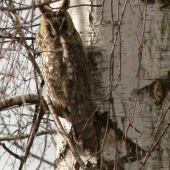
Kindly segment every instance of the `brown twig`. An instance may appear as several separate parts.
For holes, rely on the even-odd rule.
[[[169,123],[162,133],[161,135],[157,140],[153,146],[154,147],[149,148],[149,150],[141,166],[139,170],[141,170],[145,164],[147,159],[154,150],[157,145],[160,141],[169,127],[170,125],[170,123]]]
[[[0,142],[0,144],[9,154],[13,156],[17,159],[21,160],[21,156],[18,155],[13,152],[6,147],[5,144]]]
[[[32,63],[34,67],[34,68],[38,74],[41,78],[43,81],[43,75],[42,77],[41,71],[38,65],[35,60],[34,56],[31,54],[30,49],[29,49],[26,41],[25,36],[22,30],[22,27],[17,27],[17,33],[19,33],[20,37],[21,37],[19,41],[20,45],[25,47],[28,58]],[[19,20],[20,18],[20,16],[16,13],[17,9],[16,11],[17,8],[14,8],[14,4],[13,6],[12,2],[13,1],[9,2],[9,7],[7,8],[10,13],[11,11],[14,16],[14,18],[12,18],[13,22],[15,21],[15,25],[19,26],[21,25]],[[28,9],[30,10],[30,9],[34,7],[32,6],[31,5]],[[12,38],[15,39],[15,36]],[[24,21],[25,23],[26,18]],[[8,50],[8,48],[5,49]]]
[[[21,11],[30,9],[34,9],[44,5],[47,4],[48,4],[53,3],[59,1],[57,0],[55,1],[49,2],[47,3],[47,2],[35,5],[33,6],[35,7],[29,6],[26,7],[12,8],[0,6],[0,10],[2,11],[6,11],[13,12],[13,13],[17,11]],[[73,8],[83,6],[98,7],[102,7],[102,5],[94,5],[86,4],[83,4],[79,5],[71,6],[68,8]],[[61,7],[57,7],[59,8],[53,8],[56,9],[61,9]]]
[[[18,148],[24,151],[25,149],[16,142],[14,142],[13,145],[14,145]],[[29,155],[39,160],[42,159],[40,157],[30,152],[30,154]],[[43,163],[44,162],[52,166],[54,166],[54,163],[51,162],[45,159],[43,159]]]
[[[29,139],[28,140],[27,145],[25,149],[24,153],[22,157],[22,159],[20,163],[19,170],[20,170],[22,169],[23,165],[26,161],[29,154],[31,148],[33,144],[34,140],[36,136],[37,131],[38,131],[41,120],[45,112],[45,110],[41,109],[39,114],[36,116],[35,120],[32,125]],[[45,103],[44,104],[45,106]]]
[[[104,8],[105,0],[103,0],[102,4],[102,8],[101,15],[102,16],[101,19],[100,24],[102,24],[103,18]]]
[[[148,153],[150,153],[153,147],[154,143],[155,140],[157,136],[162,123],[163,123],[163,119],[164,120],[166,115],[168,112],[170,107],[170,103],[169,103],[164,114],[163,114],[161,119],[158,123],[157,128],[153,133],[152,140],[151,138],[150,148],[148,149]],[[145,159],[147,159],[147,154],[146,157]],[[145,161],[146,163],[146,160]]]
[[[126,127],[124,135],[125,139],[127,139],[127,133],[130,126],[136,131],[139,133],[142,133],[137,129],[129,122],[128,121],[128,125]]]
[[[16,146],[18,148],[22,150],[26,150],[15,141],[11,143]],[[43,163],[44,162],[52,166],[54,166],[54,163],[51,162],[45,159],[43,159]],[[31,156],[39,160],[42,159],[40,157],[32,153],[30,153],[30,157]],[[10,130],[9,132],[8,126],[4,126],[4,127],[7,131],[9,135],[11,135]],[[3,125],[7,125],[4,123],[4,120],[2,116],[0,116],[1,121],[5,124]],[[40,131],[40,133],[41,133],[41,132]]]
[[[17,136],[12,136],[4,137],[0,138],[0,141],[8,141],[20,139],[24,139],[29,137],[30,135],[31,134],[26,134],[24,135],[19,135],[21,136],[15,135]],[[47,131],[42,131],[37,133],[36,136],[39,136],[47,134],[53,134],[57,131],[51,130],[45,130]]]

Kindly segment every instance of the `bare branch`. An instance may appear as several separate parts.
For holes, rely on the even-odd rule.
[[[38,131],[41,120],[44,115],[45,111],[46,110],[41,109],[40,112],[36,117],[34,124],[32,126],[29,139],[28,140],[26,148],[24,153],[22,157],[22,160],[21,160],[19,169],[21,170],[23,166],[23,165],[26,161],[29,154],[31,148],[33,144],[34,140],[36,136],[37,131]]]
[[[43,81],[43,75],[42,77],[41,71],[38,65],[35,60],[34,56],[32,55],[25,39],[24,33],[23,32],[21,28],[19,30],[19,34],[20,36],[22,41],[19,41],[19,42],[22,46],[24,44],[27,54],[28,58],[32,63],[35,69],[35,70],[41,78]],[[18,16],[14,11],[15,19],[17,24],[20,24],[18,17]]]
[[[27,103],[32,104],[36,104],[40,102],[40,98],[39,95],[35,94],[21,94],[23,95],[18,95],[6,98],[7,99],[0,100],[0,110],[7,109],[9,108],[18,105],[16,106],[20,106]]]
[[[154,150],[155,148],[163,137],[165,133],[168,129],[170,125],[170,123],[168,123],[166,127],[159,138],[157,140],[154,145],[150,148],[149,149],[149,150],[140,168],[140,170],[142,170],[144,165],[145,165],[147,159]]]
[[[30,157],[31,156],[39,160],[41,160],[42,159],[42,161],[52,166],[54,166],[54,163],[51,162],[43,158],[43,160],[42,158],[36,155],[32,153],[30,153]],[[15,141],[14,143],[13,141],[13,145],[14,145],[18,148],[24,151],[26,149],[21,146]],[[12,135],[11,134],[9,130],[8,127],[8,126],[5,126],[6,131],[7,129],[8,134]],[[0,117],[2,121],[3,123],[4,121],[4,120],[2,116],[0,114]],[[40,133],[41,133],[41,132],[40,131]]]
[[[0,144],[9,154],[13,156],[17,159],[20,159],[21,161],[21,157],[10,150],[5,146],[5,144],[0,142]]]
[[[25,149],[16,142],[12,143],[18,148],[24,151]],[[54,163],[51,162],[45,159],[42,159],[42,161],[50,165],[54,166]],[[29,155],[39,160],[41,160],[41,157],[38,156],[32,153],[29,154]]]
[[[53,3],[58,1],[60,0],[55,0],[57,1],[53,1],[49,3],[50,2],[47,3],[47,2],[32,6],[22,7],[16,8],[12,8],[0,6],[0,10],[3,11],[8,11],[13,12],[26,10],[31,9],[37,8],[46,4],[48,4]],[[98,7],[102,7],[102,5],[93,5],[87,4],[84,4],[80,5],[70,6],[69,8],[77,7],[84,6]],[[61,9],[61,7],[57,7],[59,8],[54,8],[57,9]]]
[[[24,134],[26,135],[22,135],[18,136],[19,135],[15,136],[11,136],[0,138],[0,141],[8,141],[20,139],[20,140],[23,139],[27,138],[31,135],[29,134]],[[37,133],[36,136],[39,136],[47,134],[53,134],[57,131],[53,130],[45,130],[47,131],[42,131]]]
[[[44,95],[44,100],[45,100],[50,112],[52,115],[56,125],[59,131],[63,136],[68,143],[69,146],[72,153],[77,161],[80,165],[82,169],[86,169],[87,168],[83,161],[82,160],[77,152],[77,151],[72,140],[71,141],[71,137],[67,134],[63,128],[61,123],[59,119],[57,113],[56,115],[55,110],[54,108],[51,100],[48,95]]]
[[[47,2],[40,3],[36,5],[34,4],[30,5],[32,6],[22,7],[14,8],[13,6],[9,7],[6,7],[0,6],[0,10],[5,11],[9,11],[15,13],[17,11],[21,11],[30,9],[34,9],[40,6],[47,5],[51,3],[57,2],[57,1],[61,1],[59,0],[54,0],[56,1]]]

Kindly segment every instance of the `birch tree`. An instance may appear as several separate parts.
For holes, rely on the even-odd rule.
[[[35,42],[35,38],[40,26],[41,15],[37,9],[40,4],[34,0],[29,2],[22,0],[5,0],[0,2],[1,18],[1,27],[0,42],[1,46],[0,63],[0,123],[1,121],[0,129],[1,133],[0,138],[0,163],[3,169],[63,169],[67,170],[72,169],[116,169],[167,169],[170,167],[169,156],[169,103],[170,77],[169,66],[170,22],[169,24],[170,4],[167,0],[112,0],[108,1],[102,0],[93,0],[89,1],[81,0],[73,0],[68,11],[77,30],[80,34],[86,56],[87,62],[90,72],[90,82],[95,96],[96,108],[92,114],[96,116],[94,123],[98,138],[99,147],[98,152],[93,154],[88,150],[84,149],[83,144],[77,144],[74,139],[74,135],[72,129],[72,124],[57,114],[57,112],[49,97],[45,87],[41,70],[40,58],[40,53]],[[52,9],[55,10],[59,2],[50,3]]]

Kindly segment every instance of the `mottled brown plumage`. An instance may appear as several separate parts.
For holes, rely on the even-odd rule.
[[[41,64],[43,76],[45,80],[46,86],[50,96],[55,104],[59,106],[59,111],[63,110],[63,111],[67,110],[70,114],[69,119],[72,123],[75,130],[78,135],[82,134],[81,137],[86,149],[87,148],[94,152],[98,151],[98,142],[96,132],[93,124],[94,116],[91,118],[83,132],[82,131],[87,121],[94,111],[95,109],[95,104],[94,99],[89,80],[89,74],[86,60],[81,39],[80,36],[74,27],[72,20],[69,14],[66,10],[60,10],[56,12],[50,11],[48,7],[46,12],[43,7],[43,12],[41,24],[41,28],[36,37],[36,41],[39,47],[41,54]]]

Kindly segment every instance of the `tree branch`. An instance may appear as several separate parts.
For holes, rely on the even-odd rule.
[[[7,109],[9,108],[18,105],[16,106],[20,106],[27,103],[32,104],[36,104],[40,102],[40,98],[39,95],[35,94],[21,94],[23,95],[18,95],[6,98],[7,99],[0,100],[0,110]]]
[[[20,140],[23,139],[27,138],[31,135],[29,134],[24,134],[26,135],[22,135],[18,136],[19,135],[15,136],[9,136],[0,138],[0,141],[8,141],[20,139]],[[45,130],[47,131],[42,131],[37,133],[36,136],[39,136],[47,134],[53,134],[57,131],[53,130]]]
[[[65,131],[63,128],[61,123],[59,119],[57,113],[56,115],[55,110],[54,108],[51,100],[48,95],[44,95],[44,99],[47,105],[49,110],[52,115],[56,125],[59,131],[63,136],[68,143],[69,146],[72,153],[77,161],[80,165],[82,169],[87,169],[86,165],[84,163],[77,152],[77,151],[71,138]]]
[[[13,144],[20,149],[24,151],[25,149],[16,142],[13,143]],[[30,156],[31,156],[39,160],[41,160],[41,157],[38,156],[30,152]],[[51,162],[45,159],[42,159],[42,161],[50,165],[54,166],[54,163]]]
[[[34,67],[35,70],[41,78],[42,81],[43,79],[43,77],[40,69],[36,61],[35,62],[35,58],[30,51],[29,47],[26,41],[25,36],[22,30],[22,28],[18,28],[19,31],[16,31],[19,33],[20,37],[21,37],[19,42],[20,44],[21,45],[25,47],[28,58],[32,63]],[[17,15],[16,11],[11,12],[14,14],[15,18],[14,20],[16,21],[17,25],[20,25],[20,22],[18,18],[19,18],[18,13]]]
[[[31,130],[29,139],[28,140],[27,145],[21,160],[20,163],[20,165],[19,170],[21,170],[23,166],[26,161],[29,154],[31,148],[33,144],[34,140],[36,136],[37,131],[38,131],[41,120],[44,115],[46,110],[42,109],[42,106],[38,115],[37,115],[34,122],[33,122]]]
[[[25,149],[21,146],[15,141],[14,140],[13,145],[14,145],[18,148],[24,151]],[[52,166],[54,166],[54,163],[51,162],[45,159],[42,159],[42,161]],[[30,152],[30,155],[35,158],[39,160],[41,160],[41,157],[38,156]],[[8,126],[5,126],[5,128],[7,131],[9,135],[11,135],[10,130],[9,132]],[[5,125],[3,117],[0,115],[0,118]]]
[[[0,144],[9,154],[13,156],[17,159],[20,159],[21,161],[21,157],[10,150],[5,146],[5,144],[0,142]]]
[[[53,3],[58,1],[60,0],[55,0],[57,1],[48,2],[40,3],[36,5],[32,6],[22,7],[14,8],[10,7],[12,8],[0,6],[0,10],[3,11],[8,11],[13,12],[26,10],[30,9],[34,9],[44,5],[47,4],[47,5],[51,3]],[[102,5],[95,5],[87,4],[84,4],[80,5],[71,6],[68,8],[78,7],[83,6],[98,7],[102,7]],[[59,8],[53,8],[56,9],[61,9],[61,7],[57,7]]]

